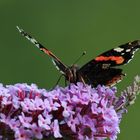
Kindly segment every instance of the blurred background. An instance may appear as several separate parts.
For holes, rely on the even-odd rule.
[[[42,53],[28,41],[20,35],[16,28],[17,25],[29,33],[56,54],[65,64],[70,65],[81,55],[84,50],[88,53],[77,63],[81,66],[101,53],[107,50],[117,46],[140,38],[140,1],[138,0],[99,0],[42,0],[38,1],[32,0],[26,0],[22,1],[16,0],[0,0],[0,65],[1,63],[0,72],[0,82],[4,84],[26,83],[30,84],[35,83],[41,88],[49,89],[55,84],[60,74],[59,73],[52,64],[49,57]],[[140,126],[140,97],[138,97],[135,104],[129,108],[128,114],[125,115],[121,123],[121,132],[118,136],[118,140],[125,140],[140,139],[140,132],[139,134]],[[122,82],[117,85],[119,91],[123,90],[132,82],[135,75],[140,74],[140,52],[138,52],[130,63],[126,66],[122,66],[127,75]],[[62,79],[62,85],[64,80]]]

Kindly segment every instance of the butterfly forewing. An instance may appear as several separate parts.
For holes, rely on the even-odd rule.
[[[65,72],[68,67],[61,62],[59,58],[54,55],[51,51],[46,48],[34,38],[23,30],[24,29],[20,29],[17,25],[17,28],[22,35],[32,43],[43,52],[52,58],[53,62],[53,63],[59,71],[63,74],[65,74]]]
[[[99,62],[108,63],[112,66],[122,65],[127,63],[133,58],[134,54],[140,47],[140,41],[138,40],[131,42],[118,46],[120,47],[115,48],[103,53],[95,58],[95,61]]]

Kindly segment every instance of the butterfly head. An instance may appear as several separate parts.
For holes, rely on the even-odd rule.
[[[65,75],[66,76],[66,80],[70,82],[71,83],[76,83],[77,81],[77,70],[80,68],[75,64],[67,68]]]

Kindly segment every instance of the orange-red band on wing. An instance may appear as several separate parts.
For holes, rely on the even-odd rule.
[[[60,59],[57,58],[52,52],[45,48],[41,48],[39,49],[48,55],[52,57],[57,61],[63,65],[60,60]]]
[[[50,51],[44,48],[40,48],[40,50],[44,51],[46,54],[50,55],[52,53]]]
[[[94,59],[97,61],[110,61],[108,60],[113,61],[115,61],[117,65],[118,64],[122,64],[124,62],[124,58],[121,56],[107,56],[109,57],[105,56],[99,56]]]

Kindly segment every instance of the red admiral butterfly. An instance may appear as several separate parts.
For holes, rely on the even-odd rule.
[[[70,82],[71,83],[75,83],[79,81],[93,86],[97,86],[99,84],[104,85],[111,86],[115,84],[121,80],[125,74],[122,73],[122,69],[115,67],[121,65],[126,64],[133,58],[134,54],[140,47],[140,40],[136,40],[132,42],[127,43],[119,46],[119,47],[112,49],[101,54],[94,59],[93,59],[80,68],[79,68],[75,65],[70,66],[70,67],[62,63],[60,59],[55,56],[51,51],[46,48],[35,39],[18,27],[17,28],[21,34],[34,44],[35,46],[48,55],[52,58],[53,62],[58,70],[65,76],[66,80]]]

